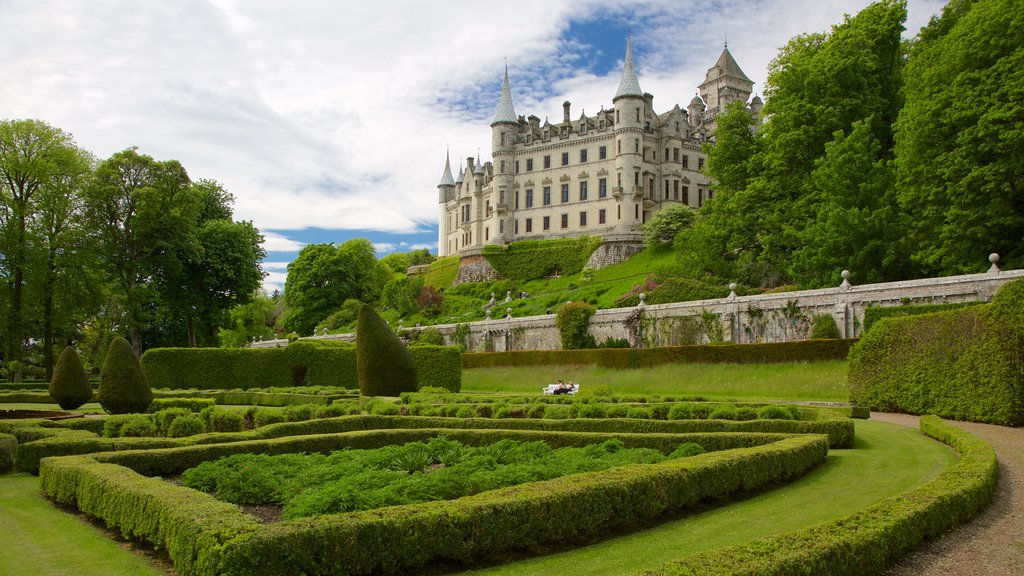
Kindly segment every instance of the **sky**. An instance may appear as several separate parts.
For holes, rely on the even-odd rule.
[[[215,179],[235,196],[235,219],[251,220],[264,234],[266,289],[282,289],[288,264],[304,245],[369,237],[379,254],[427,248],[436,254],[438,210],[437,189],[448,153],[455,173],[468,155],[490,161],[490,124],[499,96],[504,66],[508,66],[516,113],[561,120],[563,100],[572,101],[572,118],[610,106],[621,73],[627,33],[631,35],[641,89],[653,94],[656,112],[687,105],[725,45],[762,93],[769,63],[782,45],[797,34],[824,31],[870,3],[866,0],[519,0],[515,2],[436,0],[289,0],[0,0],[0,119],[37,118],[72,134],[79,145],[102,159],[132,146],[158,160],[180,160],[193,179]],[[910,0],[906,37],[912,37],[946,3],[941,0]]]

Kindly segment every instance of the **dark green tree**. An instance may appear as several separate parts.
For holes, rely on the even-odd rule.
[[[913,227],[908,241],[914,261],[925,275],[966,273],[984,270],[988,253],[1000,252],[1003,266],[1017,268],[1024,266],[1024,65],[1024,4],[1013,0],[951,0],[938,18],[925,27],[912,47],[906,70],[906,101],[895,127],[899,200]]]
[[[356,341],[357,349],[357,368],[361,395],[366,396],[397,396],[404,392],[415,392],[418,388],[416,365],[409,351],[387,324],[369,305],[364,304],[359,309],[357,323]]]
[[[660,210],[647,222],[643,225],[644,239],[644,245],[649,247],[672,244],[676,236],[685,229],[694,224],[696,211],[687,205],[675,205],[666,207]]]
[[[93,390],[76,349],[72,346],[67,346],[61,354],[53,371],[48,390],[51,397],[65,410],[73,410],[92,400]]]
[[[104,359],[101,370],[98,400],[104,410],[111,414],[145,412],[152,401],[153,395],[147,380],[141,368],[137,357],[128,341],[121,337],[116,337],[112,341]]]

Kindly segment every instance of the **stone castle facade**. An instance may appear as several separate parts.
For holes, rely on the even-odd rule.
[[[623,71],[611,108],[573,119],[570,101],[563,104],[563,120],[556,125],[532,115],[525,117],[515,113],[507,69],[492,126],[492,162],[482,163],[469,157],[454,179],[448,159],[438,188],[440,208],[438,256],[458,255],[472,261],[486,244],[506,244],[520,240],[599,236],[610,244],[640,246],[643,223],[659,210],[672,205],[688,205],[698,209],[714,192],[709,178],[702,172],[706,158],[702,150],[704,142],[713,141],[716,116],[732,101],[748,102],[753,86],[726,47],[685,110],[676,105],[665,113],[655,113],[652,95],[641,91],[628,38]],[[747,107],[757,117],[763,102],[755,95]],[[616,251],[629,256],[630,249]]]

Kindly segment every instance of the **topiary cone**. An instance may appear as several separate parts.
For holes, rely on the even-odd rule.
[[[62,352],[54,368],[53,374],[48,389],[49,393],[54,400],[63,410],[73,410],[90,401],[93,396],[93,391],[86,372],[75,348],[68,345]]]
[[[123,337],[117,337],[111,342],[101,369],[98,399],[104,410],[111,414],[145,412],[152,401],[153,397],[149,384],[129,343]]]
[[[370,306],[364,304],[358,309],[357,326],[357,368],[361,394],[365,396],[397,396],[403,392],[415,392],[418,388],[415,362],[407,348],[385,322]]]

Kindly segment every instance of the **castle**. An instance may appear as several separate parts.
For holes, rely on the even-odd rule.
[[[458,177],[454,179],[448,158],[438,187],[440,207],[438,256],[459,255],[464,267],[477,259],[484,244],[503,244],[523,240],[586,236],[602,236],[606,245],[619,247],[612,259],[622,259],[639,250],[643,223],[664,206],[683,204],[698,208],[714,194],[709,178],[701,172],[706,158],[701,146],[713,138],[716,117],[732,101],[748,102],[754,83],[743,73],[726,46],[685,111],[677,105],[660,115],[654,111],[653,96],[640,90],[630,42],[627,38],[623,72],[610,109],[603,109],[594,116],[581,115],[573,121],[570,102],[564,102],[562,123],[541,122],[537,116],[516,116],[507,68],[492,126],[492,162],[483,164],[471,157],[459,169]],[[747,107],[758,118],[763,101],[755,95]]]

